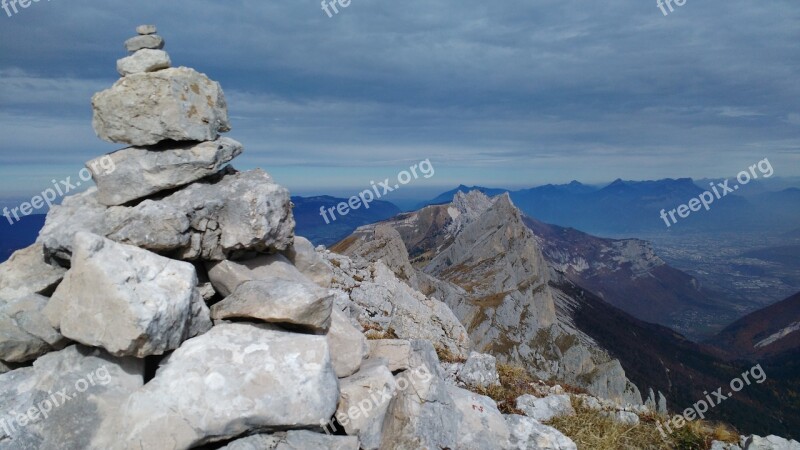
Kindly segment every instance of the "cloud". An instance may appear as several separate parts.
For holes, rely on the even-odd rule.
[[[508,0],[503,2],[420,0],[398,2],[356,1],[331,19],[314,2],[289,2],[182,0],[103,1],[75,0],[68,2],[41,2],[4,22],[0,34],[0,111],[3,165],[87,159],[114,146],[97,141],[90,129],[90,95],[116,81],[115,61],[124,55],[122,45],[139,23],[157,23],[175,65],[192,66],[222,83],[228,98],[234,130],[230,135],[247,145],[238,165],[263,165],[274,173],[312,173],[302,183],[326,179],[331,171],[360,167],[366,177],[372,171],[430,157],[464,178],[464,184],[482,183],[485,177],[523,184],[533,177],[547,181],[655,178],[693,175],[720,176],[770,152],[790,157],[800,136],[795,101],[800,95],[794,63],[800,56],[793,17],[800,13],[800,4],[792,1],[758,2],[735,0],[726,3],[690,2],[665,18],[654,4],[613,0],[591,3],[581,2]]]

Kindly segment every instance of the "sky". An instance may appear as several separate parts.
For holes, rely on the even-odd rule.
[[[355,192],[428,159],[436,175],[408,184],[406,192],[445,190],[460,184],[516,188],[578,180],[588,183],[686,177],[729,177],[766,157],[772,162],[776,176],[800,176],[800,1],[689,0],[665,17],[654,1],[505,0],[494,2],[471,0],[355,0],[330,18],[317,0],[191,0],[40,0],[11,16],[0,10],[0,198],[31,195],[70,175],[75,180],[84,162],[123,146],[98,140],[91,126],[91,96],[117,81],[116,60],[126,56],[123,44],[140,24],[156,24],[174,65],[191,67],[222,83],[234,129],[226,135],[245,144],[245,153],[233,162],[238,169],[262,168],[297,195]]]

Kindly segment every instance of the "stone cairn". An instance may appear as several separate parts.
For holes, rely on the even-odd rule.
[[[346,257],[335,257],[295,234],[290,194],[262,170],[239,172],[228,164],[243,151],[241,143],[219,135],[230,130],[225,99],[219,84],[191,68],[173,67],[154,26],[141,26],[125,46],[131,54],[117,62],[121,80],[92,98],[94,130],[101,139],[127,147],[86,163],[97,185],[51,209],[37,242],[0,265],[0,449],[187,449],[195,447],[241,449],[292,449],[541,448],[576,449],[570,439],[526,416],[502,416],[493,400],[448,382],[431,341],[466,357],[468,345],[464,328],[446,306],[412,290],[381,265],[356,272]],[[459,371],[461,379],[496,384],[494,358],[476,354]],[[366,341],[361,319],[392,327],[402,339]]]

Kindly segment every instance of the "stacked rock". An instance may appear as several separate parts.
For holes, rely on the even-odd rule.
[[[164,39],[156,34],[157,30],[155,26],[151,25],[142,25],[137,28],[138,36],[129,39],[125,44],[126,49],[133,55],[120,59],[117,63],[117,70],[123,77],[131,74],[151,72],[168,68],[172,65],[168,54],[163,50],[165,43]]]

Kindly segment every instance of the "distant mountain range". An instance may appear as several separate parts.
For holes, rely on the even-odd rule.
[[[698,197],[711,186],[704,185],[700,186],[688,178],[651,181],[624,181],[620,179],[600,188],[582,184],[576,181],[562,185],[547,185],[515,191],[477,186],[469,187],[463,185],[442,194],[420,206],[448,203],[456,192],[466,192],[477,190],[491,196],[508,192],[514,202],[523,212],[544,222],[574,228],[594,234],[619,234],[640,232],[750,230],[792,230],[800,220],[800,189],[790,188],[776,192],[764,192],[749,198],[729,194],[711,203],[709,212],[703,209],[673,223],[668,227],[660,215],[662,209],[669,211]]]

